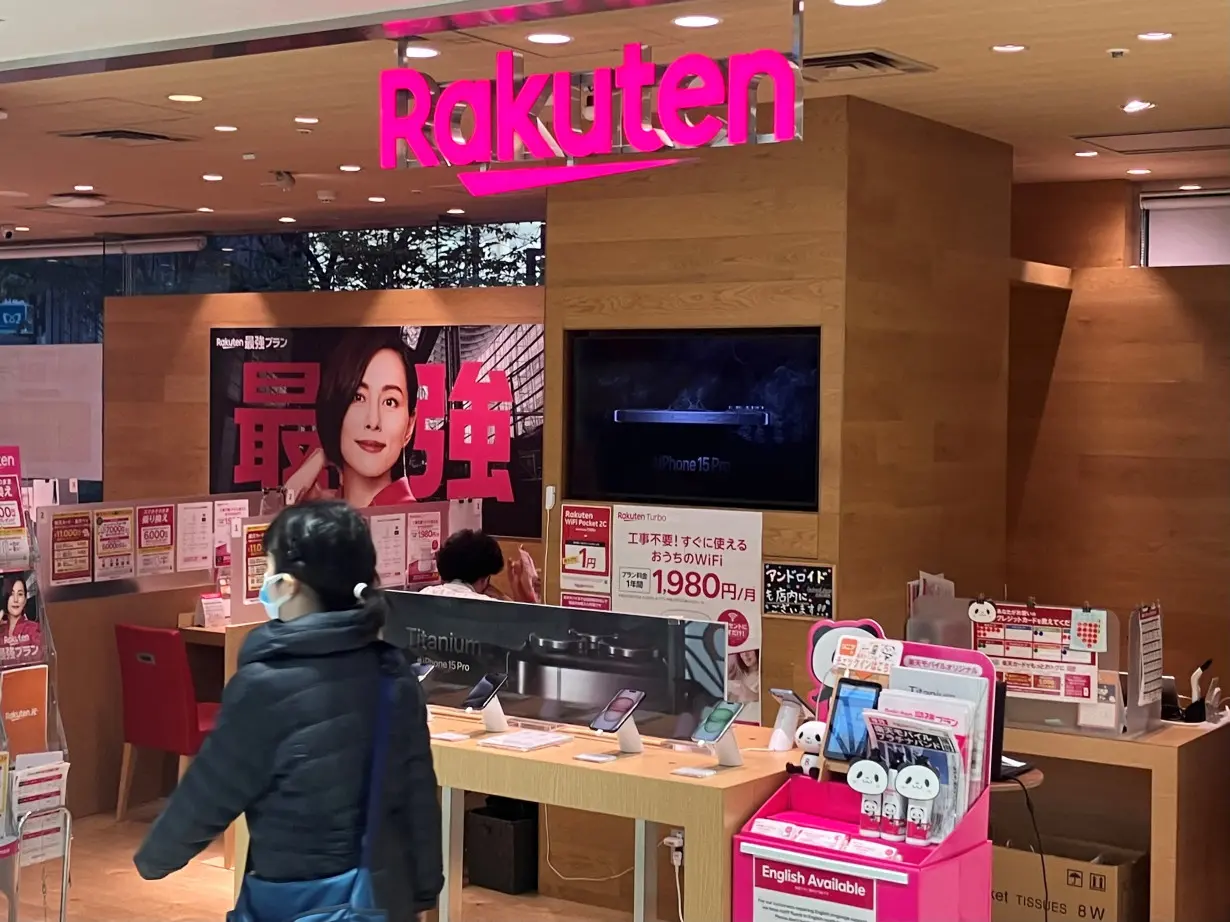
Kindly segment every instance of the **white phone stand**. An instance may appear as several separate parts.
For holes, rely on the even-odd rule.
[[[500,733],[509,731],[509,724],[497,694],[493,695],[482,711],[482,716],[484,728],[487,732]]]
[[[712,745],[720,767],[739,767],[744,764],[733,727],[731,727]]]
[[[639,754],[644,752],[643,742],[634,718],[631,714],[617,730],[617,738],[620,752],[624,754]]]
[[[800,707],[795,702],[781,702],[767,749],[770,751],[781,752],[793,750],[795,744],[795,736],[802,714]]]

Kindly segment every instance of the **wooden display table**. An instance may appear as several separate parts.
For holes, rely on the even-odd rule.
[[[1198,920],[1230,919],[1230,889],[1224,885],[1225,868],[1230,867],[1230,788],[1225,781],[1230,759],[1230,726],[1167,724],[1152,733],[1133,739],[1116,739],[1037,730],[1005,729],[1004,751],[1030,760],[1047,759],[1045,787],[1034,795],[1040,805],[1053,795],[1054,811],[1081,812],[1072,822],[1086,820],[1092,834],[1101,835],[1096,812],[1109,821],[1137,811],[1147,812],[1147,845],[1150,855],[1150,922],[1194,922]],[[1132,784],[1130,774],[1148,773],[1147,786]],[[1039,819],[1043,834],[1064,834],[1066,830],[1048,829],[1048,818]],[[1083,764],[1065,780],[1064,762]]]
[[[786,753],[757,750],[767,744],[771,728],[738,727],[736,733],[743,751],[744,766],[720,769],[710,778],[696,779],[670,774],[682,766],[717,767],[712,755],[659,748],[655,740],[645,739],[645,752],[602,763],[577,761],[576,754],[616,751],[616,739],[577,731],[571,743],[525,753],[499,751],[476,744],[482,733],[480,722],[437,711],[430,724],[433,734],[447,731],[477,734],[464,742],[432,742],[437,779],[441,787],[446,887],[440,898],[439,922],[460,922],[464,817],[464,792],[468,791],[630,818],[636,820],[636,918],[656,918],[656,874],[661,828],[684,828],[687,883],[684,894],[684,918],[712,922],[727,922],[730,918],[732,838],[763,801],[785,781]],[[246,859],[247,835],[242,825],[237,839],[235,884],[237,893]]]

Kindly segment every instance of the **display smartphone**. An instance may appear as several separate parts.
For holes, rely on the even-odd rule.
[[[488,673],[471,689],[463,703],[462,707],[467,712],[483,710],[506,684],[508,679],[507,674],[499,673]]]
[[[710,744],[715,743],[724,735],[739,716],[744,707],[743,703],[721,701],[706,710],[702,719],[692,736],[693,742]]]
[[[628,688],[619,690],[589,725],[591,730],[607,733],[617,732],[642,702],[646,695],[644,691]]]
[[[868,732],[863,716],[864,711],[876,709],[882,686],[872,682],[843,678],[838,681],[829,710],[829,718],[823,753],[825,759],[843,762],[855,761],[866,755]]]
[[[770,693],[780,706],[790,704],[794,705],[798,707],[804,720],[811,720],[814,716],[809,705],[793,691],[788,689],[771,688]]]
[[[423,682],[435,669],[436,665],[430,662],[420,662],[411,664],[411,669],[419,682]]]

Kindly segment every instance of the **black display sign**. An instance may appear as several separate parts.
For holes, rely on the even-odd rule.
[[[765,562],[764,570],[763,614],[792,615],[825,619],[833,619],[833,596],[834,572],[832,567],[789,563]]]

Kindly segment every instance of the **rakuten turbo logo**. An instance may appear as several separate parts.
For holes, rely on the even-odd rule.
[[[577,159],[623,153],[650,153],[718,146],[784,142],[802,137],[802,79],[797,65],[780,51],[764,50],[735,55],[722,62],[693,52],[663,67],[647,60],[643,45],[625,45],[622,65],[580,74],[565,72],[520,76],[518,55],[508,50],[497,54],[495,80],[458,80],[442,87],[427,74],[409,67],[384,70],[380,83],[380,165],[388,170],[402,166],[479,165],[559,158]],[[681,158],[667,159],[461,173],[460,178],[473,195],[483,195],[661,167],[681,162]],[[758,135],[757,102],[760,84],[770,81],[774,106],[771,131]],[[549,102],[551,110],[549,126],[543,117]],[[472,124],[466,132],[467,111]]]

